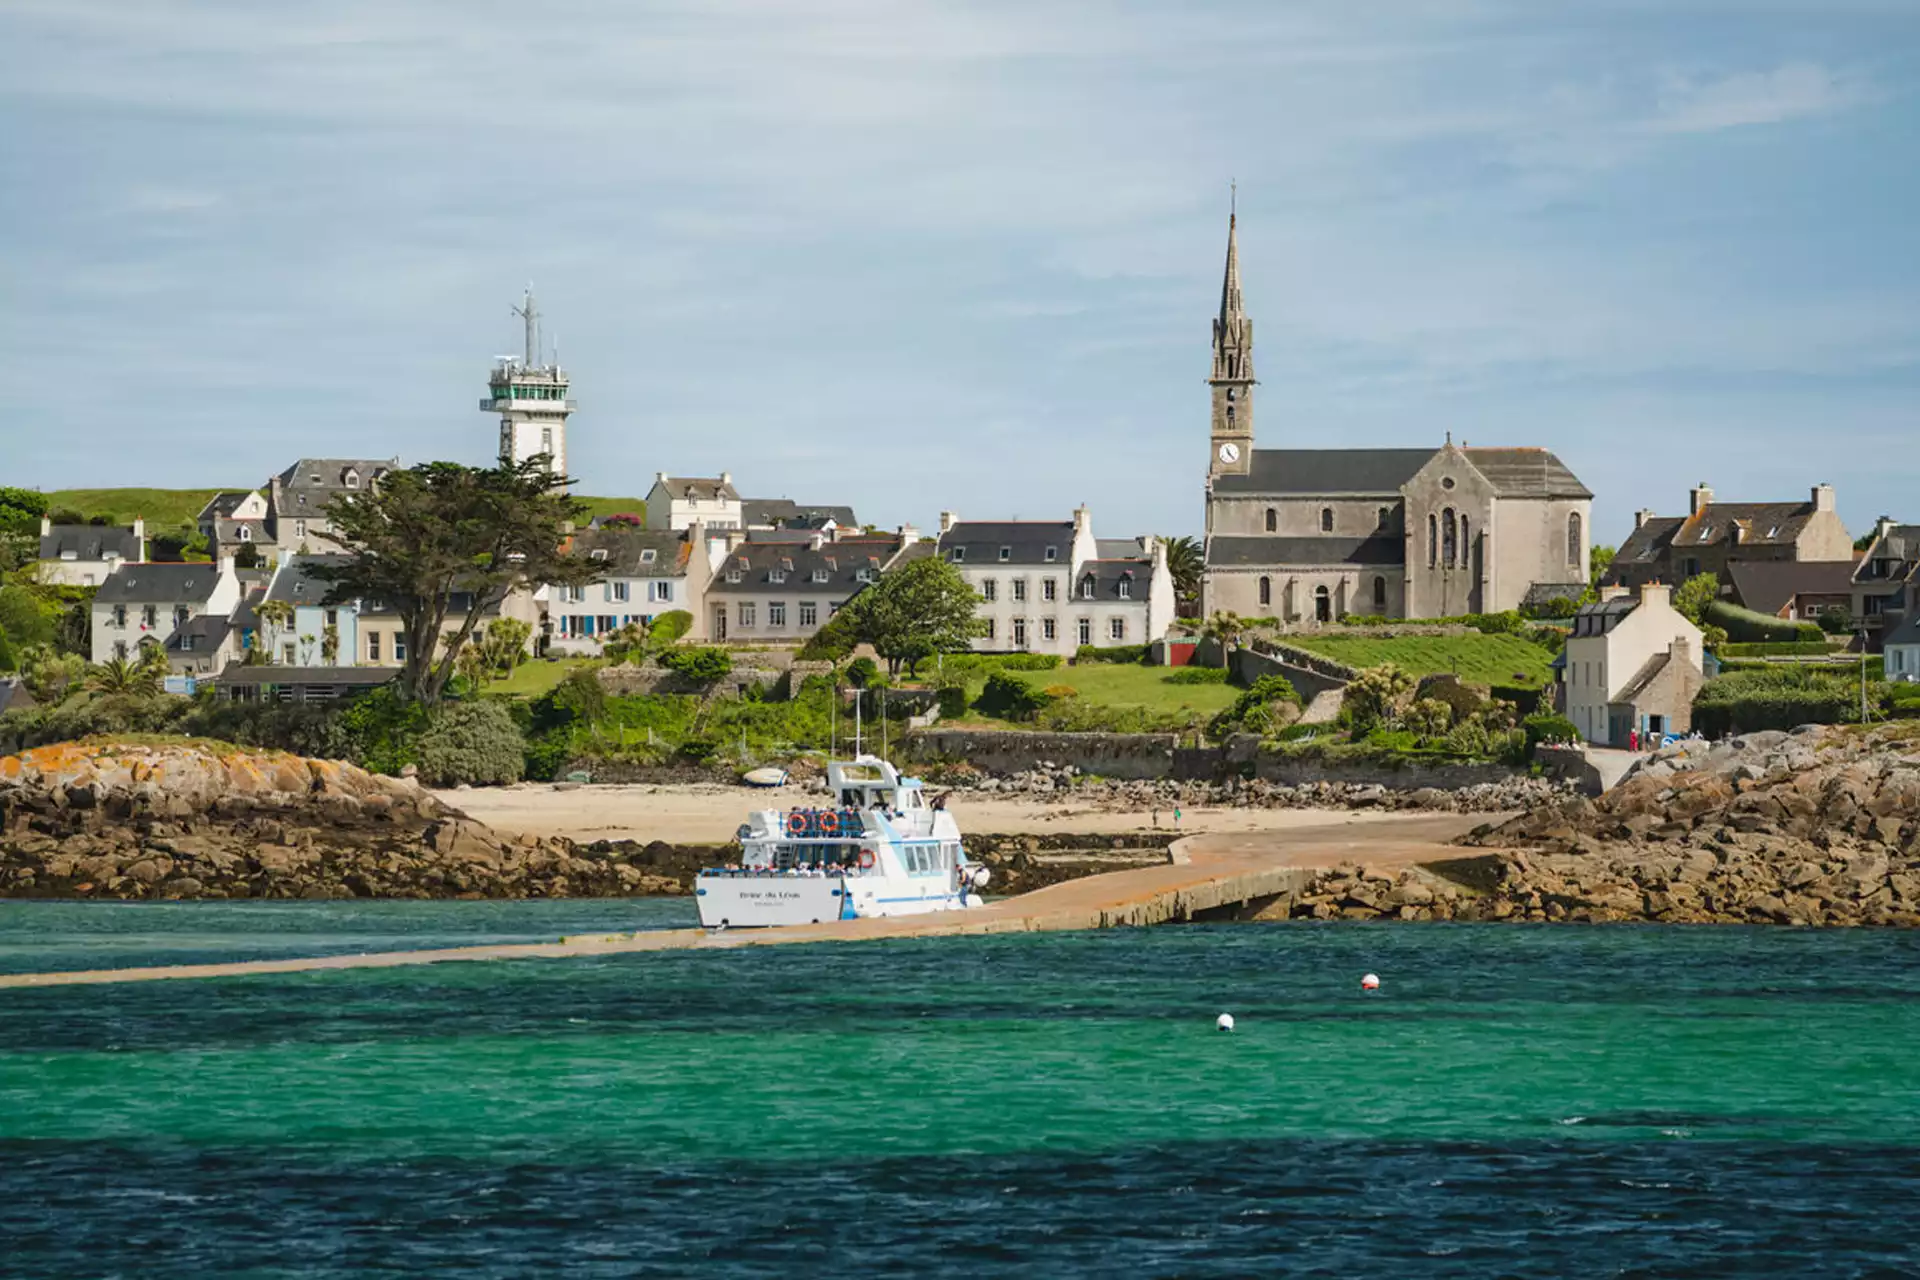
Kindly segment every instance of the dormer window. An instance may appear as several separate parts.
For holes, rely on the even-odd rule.
[[[1778,535],[1779,529],[1779,525],[1774,525],[1769,527],[1765,536],[1768,539],[1773,539]]]
[[[656,561],[657,553],[655,549],[649,548],[640,550],[639,561],[642,564],[651,564]]]
[[[1058,548],[1055,546],[1049,546],[1045,548],[1044,557],[1045,562],[1052,563],[1057,561],[1058,555]]]
[[[811,575],[811,580],[815,583],[828,583],[830,575],[827,570],[816,568]]]
[[[1096,587],[1096,578],[1090,574],[1081,579],[1081,598],[1090,600],[1094,598]]]
[[[737,569],[727,571],[726,577],[726,581],[732,584],[737,584],[743,581],[743,573]]]
[[[251,542],[253,538],[249,526],[241,525],[238,529],[239,540],[243,542]]]
[[[1000,562],[1010,562],[1011,550],[1010,546],[1001,546],[999,549],[998,558]]]
[[[856,573],[856,581],[862,583],[871,583],[874,579],[875,574],[873,570],[869,568],[861,568]]]
[[[1131,579],[1131,575],[1124,575],[1118,583],[1117,592],[1119,599],[1130,599]]]
[[[1709,524],[1704,526],[1700,535],[1699,541],[1704,543],[1710,540],[1714,531],[1714,526]]]
[[[357,490],[360,486],[360,476],[356,469],[349,468],[343,474],[343,483],[346,488]]]
[[[955,547],[951,550],[950,557],[953,562],[960,562],[964,560],[965,556],[965,548],[963,547]]]
[[[784,569],[775,568],[769,571],[769,581],[774,584],[784,584],[787,575]]]

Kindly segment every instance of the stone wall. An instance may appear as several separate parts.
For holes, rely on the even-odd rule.
[[[1265,652],[1242,646],[1233,653],[1231,668],[1234,680],[1245,688],[1262,675],[1281,675],[1289,681],[1305,702],[1310,702],[1321,693],[1345,687],[1351,677],[1352,672],[1341,664],[1288,647],[1275,645]]]
[[[937,728],[912,732],[900,741],[899,759],[917,763],[964,761],[987,772],[1011,774],[1025,771],[1044,761],[1102,777],[1135,779],[1171,777],[1177,734],[1061,733],[945,729]]]

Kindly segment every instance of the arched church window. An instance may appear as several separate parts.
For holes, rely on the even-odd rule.
[[[1390,508],[1383,506],[1378,509],[1377,518],[1377,527],[1383,531],[1391,527],[1391,512]]]
[[[1468,529],[1468,517],[1463,513],[1460,518],[1460,563],[1463,568],[1472,569],[1473,565],[1473,548]]]
[[[1570,568],[1580,567],[1582,536],[1581,516],[1577,513],[1571,513],[1568,518],[1567,545],[1567,563]]]
[[[1267,508],[1265,511],[1265,530],[1270,533],[1277,531],[1277,511],[1273,508]]]
[[[1320,514],[1320,525],[1322,532],[1332,532],[1334,527],[1334,513],[1332,507],[1323,507]]]
[[[1430,569],[1437,566],[1438,541],[1437,520],[1433,513],[1429,513],[1427,519],[1427,562]]]
[[[1320,622],[1332,622],[1331,596],[1328,586],[1322,585],[1315,588],[1314,595],[1316,620]]]
[[[1261,576],[1258,581],[1258,598],[1260,606],[1265,607],[1270,606],[1272,601],[1271,580],[1268,576]]]
[[[1458,523],[1454,509],[1446,507],[1441,516],[1442,532],[1442,560],[1445,567],[1449,569],[1456,567],[1458,562]]]
[[[1384,576],[1375,576],[1373,583],[1373,604],[1375,613],[1383,615],[1386,611],[1387,595],[1387,584]]]

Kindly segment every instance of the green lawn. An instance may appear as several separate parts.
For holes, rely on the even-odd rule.
[[[1041,688],[1063,685],[1077,689],[1080,702],[1115,707],[1136,706],[1157,712],[1191,710],[1210,716],[1232,705],[1241,690],[1227,684],[1168,684],[1166,677],[1178,669],[1134,664],[1087,663],[1053,670],[1016,673]]]
[[[1549,681],[1552,653],[1516,635],[1477,633],[1463,636],[1412,636],[1381,638],[1332,635],[1286,636],[1284,644],[1326,656],[1357,669],[1391,662],[1416,677],[1453,672],[1471,684],[1539,686]]]
[[[216,492],[246,490],[255,486],[235,485],[220,489],[79,488],[47,492],[50,509],[72,508],[89,517],[106,515],[128,524],[136,517],[144,518],[150,530],[193,526],[200,511]],[[582,496],[579,500],[589,507],[586,519],[601,515],[628,513],[644,518],[645,502],[642,498]]]
[[[573,671],[593,664],[598,660],[586,658],[561,658],[556,660],[534,659],[519,665],[509,679],[492,681],[486,685],[485,692],[491,694],[505,694],[532,698],[540,696],[555,687]]]

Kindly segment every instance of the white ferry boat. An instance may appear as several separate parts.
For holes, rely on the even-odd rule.
[[[987,885],[989,869],[967,863],[955,818],[925,796],[920,780],[901,776],[891,764],[869,754],[850,762],[829,762],[826,805],[756,811],[738,831],[743,853],[741,866],[705,869],[696,877],[696,898],[702,925],[709,928],[799,925],[829,921],[973,908],[983,903],[974,891]]]

